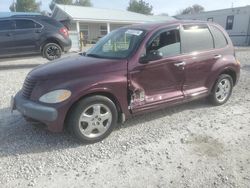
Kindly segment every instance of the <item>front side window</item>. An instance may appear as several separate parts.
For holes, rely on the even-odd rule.
[[[232,30],[233,29],[234,17],[232,14],[231,16],[227,16],[226,29],[227,30]]]
[[[153,51],[158,51],[162,53],[163,57],[167,57],[177,55],[181,53],[180,44],[180,40],[179,29],[172,29],[174,30],[170,30],[162,32],[156,36],[153,40],[148,46],[146,52],[147,50],[147,54]]]
[[[30,20],[21,19],[19,20],[15,20],[16,24],[16,29],[31,29],[36,28],[36,25],[34,21]]]
[[[0,31],[3,31],[10,30],[14,29],[14,26],[12,21],[8,20],[3,20],[1,21],[0,22]]]
[[[210,29],[212,34],[214,38],[215,49],[216,48],[222,48],[227,46],[227,44],[228,44],[226,39],[223,33],[218,28],[214,26],[210,26]]]
[[[99,58],[103,58],[120,59],[127,58],[131,53],[135,51],[137,47],[140,43],[144,36],[145,32],[141,30],[133,29],[120,29],[112,32],[107,35],[100,40],[99,40],[97,44],[87,52],[87,56],[90,56]]]
[[[211,34],[207,26],[208,25],[184,25],[182,29],[181,35],[182,43],[182,51],[183,53],[187,53],[201,51],[212,49],[214,48],[213,39]]]

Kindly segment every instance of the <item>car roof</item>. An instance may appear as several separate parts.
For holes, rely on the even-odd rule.
[[[166,26],[176,25],[183,24],[207,24],[211,22],[202,21],[198,20],[174,20],[172,21],[157,22],[153,22],[141,24],[136,24],[129,26],[128,26],[124,28],[140,29],[148,31],[150,31]]]
[[[19,12],[14,12],[16,13],[10,12],[3,12],[1,13],[0,14],[0,20],[10,19],[17,18],[30,18],[37,19],[46,18],[50,18],[52,17],[45,16],[39,13],[35,13]]]
[[[38,13],[34,13],[20,12],[0,12],[0,18],[16,17],[27,17],[31,16],[29,17],[39,16],[42,14]]]

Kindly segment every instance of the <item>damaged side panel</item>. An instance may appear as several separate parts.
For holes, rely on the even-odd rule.
[[[143,88],[137,83],[133,81],[130,80],[129,85],[129,108],[132,109],[137,107],[140,106],[144,105],[146,103],[145,96],[145,92]]]
[[[161,61],[145,65],[138,66],[129,71],[128,76],[128,100],[129,108],[132,112],[132,113],[149,109],[153,108],[157,108],[161,105],[165,105],[165,103],[173,103],[180,100],[184,99],[184,95],[182,91],[183,81],[183,70],[178,68],[173,65],[177,62],[175,60],[169,61],[165,60],[161,60]]]

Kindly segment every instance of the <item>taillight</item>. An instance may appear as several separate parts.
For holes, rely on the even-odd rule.
[[[59,31],[63,36],[67,38],[68,36],[69,38],[69,34],[67,28],[64,27],[59,30]]]

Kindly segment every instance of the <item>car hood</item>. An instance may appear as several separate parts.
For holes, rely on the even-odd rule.
[[[119,60],[107,59],[88,57],[80,55],[74,55],[76,56],[72,56],[56,60],[53,61],[46,64],[41,65],[32,70],[29,74],[29,77],[31,77],[35,79],[44,80],[60,78],[66,78],[92,75],[95,74],[99,74],[117,71],[121,70],[125,70],[127,66],[127,60]]]

